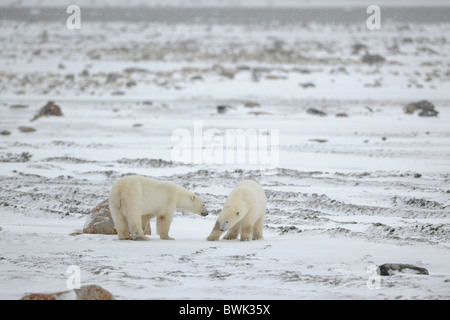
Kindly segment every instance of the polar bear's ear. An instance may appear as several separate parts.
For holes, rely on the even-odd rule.
[[[195,197],[196,199],[195,195],[192,195],[191,199],[193,200],[191,201],[195,201]]]

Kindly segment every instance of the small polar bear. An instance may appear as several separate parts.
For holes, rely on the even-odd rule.
[[[228,197],[221,212],[218,217],[212,231],[206,240],[213,241],[218,240],[223,232],[228,230],[223,239],[230,240],[237,239],[240,233],[240,240],[243,241],[262,239],[263,225],[267,201],[264,191],[258,183],[252,180],[243,180],[237,184]]]
[[[122,177],[114,185],[111,190],[109,198],[109,204],[112,217],[117,230],[119,239],[123,240],[127,239],[138,240],[150,240],[144,234],[143,227],[147,226],[149,222],[153,217],[157,217],[157,231],[161,239],[169,240],[173,240],[168,234],[175,210],[180,209],[204,216],[208,215],[204,202],[198,196],[186,189],[170,181],[161,181],[137,175]]]

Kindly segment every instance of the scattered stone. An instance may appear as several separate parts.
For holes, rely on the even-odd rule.
[[[232,106],[228,105],[221,105],[217,106],[217,111],[219,114],[223,114],[227,112],[230,109],[235,109]]]
[[[132,127],[141,127],[144,125],[140,123],[136,123],[132,125],[134,126]]]
[[[320,143],[324,143],[329,141],[325,139],[309,139],[308,141],[316,142]]]
[[[191,81],[202,81],[204,80],[202,76],[200,75],[195,75],[191,77],[190,80]]]
[[[422,101],[410,103],[406,105],[403,109],[404,113],[408,114],[412,114],[417,111],[419,111],[418,115],[424,117],[430,117],[437,116],[439,112],[436,110],[434,104],[426,100],[422,100]]]
[[[362,50],[367,51],[368,49],[368,47],[367,46],[363,44],[358,43],[353,45],[352,46],[352,54],[360,54],[358,53]]]
[[[396,272],[409,273],[418,274],[429,275],[429,273],[427,269],[408,264],[396,264],[389,263],[378,266],[377,274],[384,276],[389,276],[396,273]]]
[[[281,226],[277,228],[279,232],[280,235],[284,235],[284,234],[293,232],[297,233],[301,233],[303,231],[295,226]]]
[[[125,68],[123,71],[126,73],[147,73],[150,71],[144,68],[134,67],[128,67],[130,68]]]
[[[137,83],[133,80],[129,80],[128,82],[127,80],[126,87],[129,88],[137,85]]]
[[[61,109],[61,108],[52,101],[49,101],[45,106],[41,108],[37,115],[35,115],[33,119],[30,120],[33,121],[41,117],[46,116],[63,116]]]
[[[46,294],[44,293],[35,293],[26,295],[20,299],[22,300],[114,300],[114,297],[111,293],[97,285],[87,285],[79,288],[67,291]]]
[[[262,106],[259,103],[250,101],[248,101],[244,103],[244,107],[249,108],[253,108]]]
[[[324,112],[320,110],[313,108],[308,108],[306,112],[309,114],[314,115],[325,116],[328,115]]]
[[[343,112],[339,113],[338,114],[337,112],[336,117],[349,117],[347,113]]]
[[[386,141],[387,139],[388,138],[383,136],[381,139],[383,140],[381,141]]]
[[[384,57],[378,54],[372,54],[366,53],[361,59],[363,63],[372,64],[377,64],[385,62],[386,60]]]
[[[9,106],[11,107],[9,108],[14,109],[24,109],[29,107],[29,105],[21,104],[14,104]]]
[[[11,134],[11,132],[7,130],[4,130],[0,132],[1,135],[6,135],[4,136],[9,135]]]
[[[143,101],[142,104],[152,106],[153,104],[153,102],[149,100],[145,100],[147,101]]]
[[[415,173],[414,176],[414,178],[419,178],[423,175],[419,173]]]
[[[300,86],[305,89],[308,88],[313,88],[317,86],[314,83],[310,82],[306,82],[304,83],[299,83],[299,87]]]
[[[266,115],[272,115],[272,113],[260,111],[250,111],[252,112],[248,112],[248,114],[255,115],[255,116]]]
[[[20,126],[18,127],[19,131],[20,131],[24,133],[26,133],[35,132],[36,130],[35,128],[27,126]]]

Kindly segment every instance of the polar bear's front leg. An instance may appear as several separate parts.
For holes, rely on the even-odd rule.
[[[223,238],[225,240],[233,240],[237,239],[238,236],[241,230],[241,223],[237,223],[235,226],[228,230],[228,231]]]
[[[170,212],[164,214],[160,214],[157,218],[157,232],[160,236],[160,239],[167,240],[174,240],[174,238],[173,238],[168,235],[171,224],[173,217],[173,210],[172,212],[168,211]]]
[[[243,224],[241,228],[241,233],[240,240],[243,241],[250,241],[252,237],[252,232],[253,226],[250,224]]]
[[[219,240],[220,236],[221,236],[222,232],[220,229],[220,225],[219,221],[216,221],[216,222],[211,233],[210,234],[207,238],[208,241],[215,241]]]

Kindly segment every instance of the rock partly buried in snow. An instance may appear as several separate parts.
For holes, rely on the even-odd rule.
[[[111,215],[109,207],[109,199],[106,199],[94,208],[91,213],[88,217],[84,225],[83,229],[83,233],[92,234],[117,234]]]
[[[109,204],[109,199],[106,199],[98,205],[92,210],[85,223],[83,229],[83,233],[90,234],[102,234],[113,235],[117,234],[111,215]],[[151,232],[150,224],[145,227],[144,233],[150,236]]]
[[[313,88],[317,86],[314,83],[310,82],[305,82],[303,83],[299,83],[299,86],[305,89],[308,88]]]
[[[424,117],[430,117],[437,116],[439,112],[435,110],[435,106],[430,102],[426,100],[422,100],[422,101],[415,102],[407,104],[403,109],[404,113],[408,114],[412,114],[417,111],[419,111],[418,115]]]
[[[219,105],[215,108],[217,108],[217,112],[220,114],[223,114],[227,112],[231,109],[234,109],[234,107],[229,105]]]
[[[378,54],[372,54],[366,53],[361,59],[363,63],[372,64],[377,64],[385,62],[386,60],[384,57]]]
[[[25,133],[35,132],[36,130],[35,128],[27,126],[19,126],[18,129],[20,132]]]
[[[430,275],[429,274],[427,269],[408,264],[403,264],[385,263],[387,264],[380,265],[378,268],[379,274],[383,276],[389,276],[398,272],[414,274]]]
[[[86,285],[88,286],[83,286],[78,289],[53,293],[46,294],[44,293],[35,293],[27,295],[21,298],[21,300],[114,300],[114,297],[111,293],[97,285]]]
[[[33,119],[30,120],[33,121],[41,117],[46,116],[63,116],[61,109],[61,108],[52,101],[49,101],[48,103],[39,110],[38,114],[35,115]]]
[[[305,111],[309,114],[314,115],[325,116],[328,115],[324,112],[320,110],[313,108],[309,108]]]
[[[244,107],[249,108],[261,107],[260,103],[255,102],[251,101],[248,101],[244,103]]]

